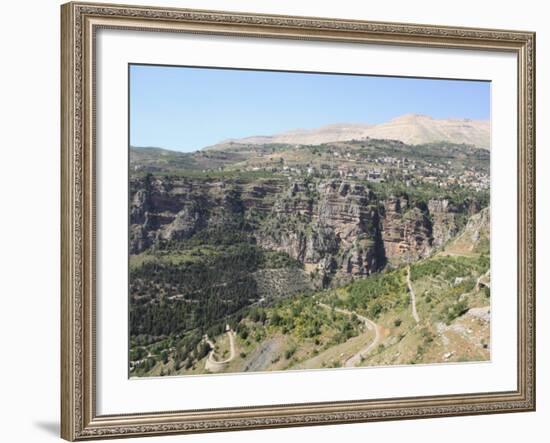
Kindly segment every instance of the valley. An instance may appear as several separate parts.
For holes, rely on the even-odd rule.
[[[132,377],[285,370],[476,361],[490,360],[489,151],[476,145],[445,141],[408,144],[400,140],[372,138],[358,133],[362,138],[309,144],[290,143],[281,138],[227,141],[189,154],[154,148],[130,148],[130,204],[129,268],[130,338],[129,373]]]

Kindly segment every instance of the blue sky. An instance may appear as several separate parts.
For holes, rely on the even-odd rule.
[[[312,128],[335,123],[382,123],[398,116],[409,113],[425,114],[437,118],[457,118],[490,119],[490,82],[344,75],[278,72],[130,65],[130,144],[134,146],[151,146],[190,152],[229,138],[237,138],[255,135],[269,135],[296,128]]]

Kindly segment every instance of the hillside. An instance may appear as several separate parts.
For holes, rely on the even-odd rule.
[[[393,119],[387,122],[375,125],[367,124],[347,123],[328,125],[313,129],[298,129],[268,136],[257,136],[225,140],[216,145],[206,148],[207,150],[226,149],[231,143],[260,145],[269,144],[316,145],[327,143],[355,140],[364,140],[368,138],[397,140],[407,144],[414,145],[438,142],[446,142],[458,144],[466,144],[485,149],[490,149],[490,124],[488,120],[453,119],[435,119],[426,115],[408,114]]]
[[[397,140],[367,139],[309,145],[231,143],[226,147],[186,154],[152,148],[132,148],[130,152],[130,374],[137,376],[312,368],[345,366],[484,360],[489,357],[490,274],[488,269],[489,227],[489,151],[468,145],[444,142],[410,145]]]
[[[441,187],[458,185],[478,189],[487,188],[489,184],[489,151],[468,145],[448,143],[432,143],[420,145],[409,145],[396,140],[368,139],[369,140],[327,143],[318,145],[267,144],[263,145],[231,143],[224,148],[187,153],[151,148],[130,148],[130,171],[133,176],[142,176],[147,173],[185,177],[233,178],[247,176],[308,176],[330,178],[347,178],[363,180],[371,183],[392,181],[407,186],[434,184]]]
[[[443,249],[440,254],[364,279],[359,279],[338,288],[323,290],[289,298],[282,298],[270,304],[256,303],[226,320],[230,333],[224,332],[222,328],[209,332],[209,348],[200,352],[201,337],[197,335],[193,357],[176,350],[189,346],[189,336],[169,338],[151,345],[136,346],[135,352],[150,357],[135,363],[134,375],[155,375],[200,374],[212,372],[238,372],[275,370],[448,362],[479,361],[488,360],[490,353],[490,278],[486,231],[488,226],[478,224],[478,239],[470,242],[471,250],[477,252],[463,256]],[[488,213],[484,211],[482,216],[477,218],[488,224]],[[208,365],[208,360],[224,361],[223,365]],[[471,226],[463,231],[469,237]],[[414,291],[414,304],[414,316],[411,295]],[[230,339],[234,348],[231,355]]]

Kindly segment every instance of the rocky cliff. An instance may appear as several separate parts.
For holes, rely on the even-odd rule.
[[[381,230],[379,212],[375,196],[362,185],[333,180],[316,183],[308,182],[292,183],[288,194],[276,202],[267,221],[261,226],[256,235],[259,243],[265,248],[283,251],[303,262],[313,273],[319,273],[325,281],[332,275],[367,275],[382,268],[387,263],[381,241]]]
[[[376,272],[388,265],[395,266],[427,256],[435,248],[442,246],[457,234],[469,216],[481,210],[475,202],[454,204],[445,199],[434,199],[427,202],[412,201],[406,196],[380,198],[369,188],[361,184],[340,179],[302,180],[288,182],[284,180],[229,181],[166,177],[145,176],[131,179],[130,212],[130,251],[134,254],[171,241],[179,241],[197,237],[213,230],[221,230],[225,236],[240,235],[268,250],[283,252],[303,263],[306,270],[325,285],[336,279],[347,279]]]
[[[269,195],[279,193],[280,187],[275,183],[267,182],[260,186],[242,186],[237,183],[228,184],[219,180],[195,180],[176,177],[155,177],[149,175],[139,178],[132,178],[130,184],[130,253],[137,254],[153,246],[168,242],[189,239],[203,231],[213,229],[234,231],[246,229],[245,215],[252,211],[267,212],[269,208],[265,206]]]

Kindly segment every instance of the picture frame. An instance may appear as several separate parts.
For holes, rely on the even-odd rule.
[[[61,270],[61,437],[70,441],[117,437],[145,436],[377,421],[531,411],[535,411],[535,34],[531,32],[302,17],[71,2],[61,6],[61,79],[62,85],[61,108]],[[96,187],[104,177],[97,165],[97,110],[96,105],[98,82],[96,59],[98,49],[97,34],[102,29],[130,32],[249,38],[262,41],[311,42],[415,48],[427,50],[467,50],[498,54],[511,54],[516,58],[517,89],[514,93],[517,100],[517,206],[517,287],[506,289],[517,305],[516,389],[433,395],[382,397],[314,402],[309,401],[227,407],[205,407],[176,410],[169,408],[136,413],[132,410],[106,414],[98,414],[97,352],[98,342],[97,257],[101,239],[97,231],[97,212],[100,204],[96,197]]]

